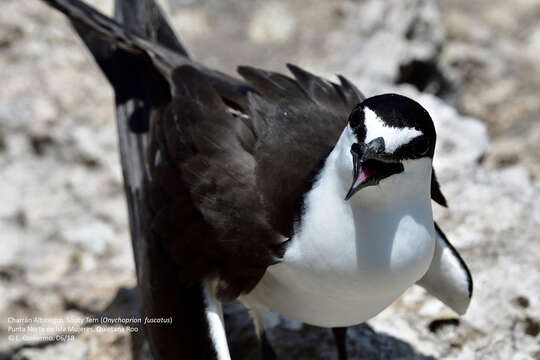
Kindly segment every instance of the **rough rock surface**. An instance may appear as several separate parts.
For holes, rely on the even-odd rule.
[[[509,2],[499,0],[457,1],[441,2],[442,19],[447,33],[447,44],[441,53],[441,67],[457,82],[459,89],[455,103],[460,110],[480,119],[488,124],[492,136],[499,140],[486,159],[488,167],[493,168],[520,163],[527,167],[535,179],[540,178],[540,126],[538,120],[540,116],[540,103],[537,98],[540,88],[540,26],[538,20],[540,12],[540,0],[521,0]],[[516,144],[515,139],[521,139]]]
[[[326,1],[322,2],[273,0],[263,2],[200,0],[164,0],[174,24],[195,56],[209,65],[231,73],[239,62],[282,71],[287,60],[324,75],[344,73],[369,95],[384,91],[397,91],[414,97],[431,112],[439,133],[435,166],[451,209],[434,208],[438,221],[469,264],[475,280],[474,298],[468,313],[457,321],[454,314],[418,287],[413,287],[392,306],[368,323],[351,330],[348,345],[352,358],[361,359],[540,359],[540,201],[540,129],[538,100],[540,55],[539,1],[457,1],[438,4],[429,0]],[[129,317],[135,315],[134,292],[125,289],[134,286],[133,267],[116,145],[112,92],[92,60],[62,16],[37,1],[3,0],[0,16],[0,66],[3,70],[0,91],[0,223],[0,359],[129,359],[130,338],[126,332],[84,331],[68,341],[39,342],[10,339],[8,318],[34,317],[72,319],[103,315]],[[270,339],[282,359],[335,359],[334,343],[328,330],[306,325],[269,313]],[[255,351],[252,325],[239,304],[227,306],[234,358],[252,359]],[[110,8],[111,0],[94,0],[90,2],[106,12]]]

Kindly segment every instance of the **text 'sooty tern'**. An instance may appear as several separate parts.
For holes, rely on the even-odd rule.
[[[193,61],[153,0],[115,0],[115,20],[105,17],[79,0],[43,0],[67,15],[115,89],[121,150],[143,314],[150,317],[173,317],[173,324],[147,326],[146,332],[154,356],[159,359],[229,359],[220,300],[238,298],[250,309],[259,335],[264,337],[264,313],[269,309],[303,322],[326,327],[343,327],[363,322],[380,312],[416,282],[458,313],[466,312],[472,292],[472,280],[466,265],[433,219],[431,200],[446,205],[432,166],[437,135],[429,113],[414,100],[392,93],[367,98],[341,75],[338,84],[322,79],[294,65],[288,65],[293,77],[245,66],[237,68],[242,80],[213,70]],[[266,343],[264,357],[274,356]],[[340,346],[340,358],[347,357]]]

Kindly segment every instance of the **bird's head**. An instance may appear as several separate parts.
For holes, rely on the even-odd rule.
[[[436,134],[433,122],[429,114],[420,104],[409,98],[395,94],[385,94],[366,99],[351,112],[346,130],[349,134],[348,139],[349,154],[348,169],[352,165],[353,175],[352,184],[344,200],[348,200],[359,191],[370,186],[388,183],[394,183],[398,186],[405,186],[407,182],[413,185],[423,178],[430,178],[436,139]]]

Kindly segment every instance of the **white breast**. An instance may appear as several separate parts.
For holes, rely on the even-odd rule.
[[[284,256],[283,262],[270,267],[255,289],[242,300],[259,308],[264,307],[304,322],[320,326],[346,326],[360,323],[372,317],[389,305],[409,287],[423,276],[431,263],[435,246],[432,214],[428,184],[430,173],[426,173],[424,179],[414,177],[419,176],[415,171],[405,172],[395,179],[389,178],[378,186],[362,189],[349,201],[343,201],[347,189],[332,163],[338,155],[332,152],[316,185],[306,198],[306,211],[301,223]],[[400,190],[400,184],[407,188]]]

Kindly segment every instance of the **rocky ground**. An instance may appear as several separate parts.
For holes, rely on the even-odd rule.
[[[367,325],[353,328],[348,344],[353,359],[540,359],[540,101],[540,0],[434,1],[427,0],[351,1],[310,1],[172,0],[162,1],[192,54],[209,65],[231,73],[239,62],[284,71],[284,62],[293,62],[327,77],[340,72],[355,82],[367,95],[390,90],[408,94],[422,103],[432,114],[439,134],[436,168],[451,209],[434,208],[437,219],[470,266],[476,285],[469,312],[460,319],[418,287],[413,288]],[[0,15],[0,67],[3,71],[0,92],[0,304],[0,359],[129,359],[130,339],[127,331],[99,331],[91,325],[66,340],[37,341],[43,336],[10,338],[18,325],[8,318],[40,317],[68,322],[101,315],[126,317],[133,313],[133,270],[117,149],[111,90],[63,17],[36,0],[3,0]],[[270,338],[282,359],[319,359],[336,358],[330,331],[304,325],[270,313]],[[242,308],[232,303],[226,312],[230,322],[233,358],[253,358],[253,334]],[[111,0],[92,0],[104,12],[111,7]]]

